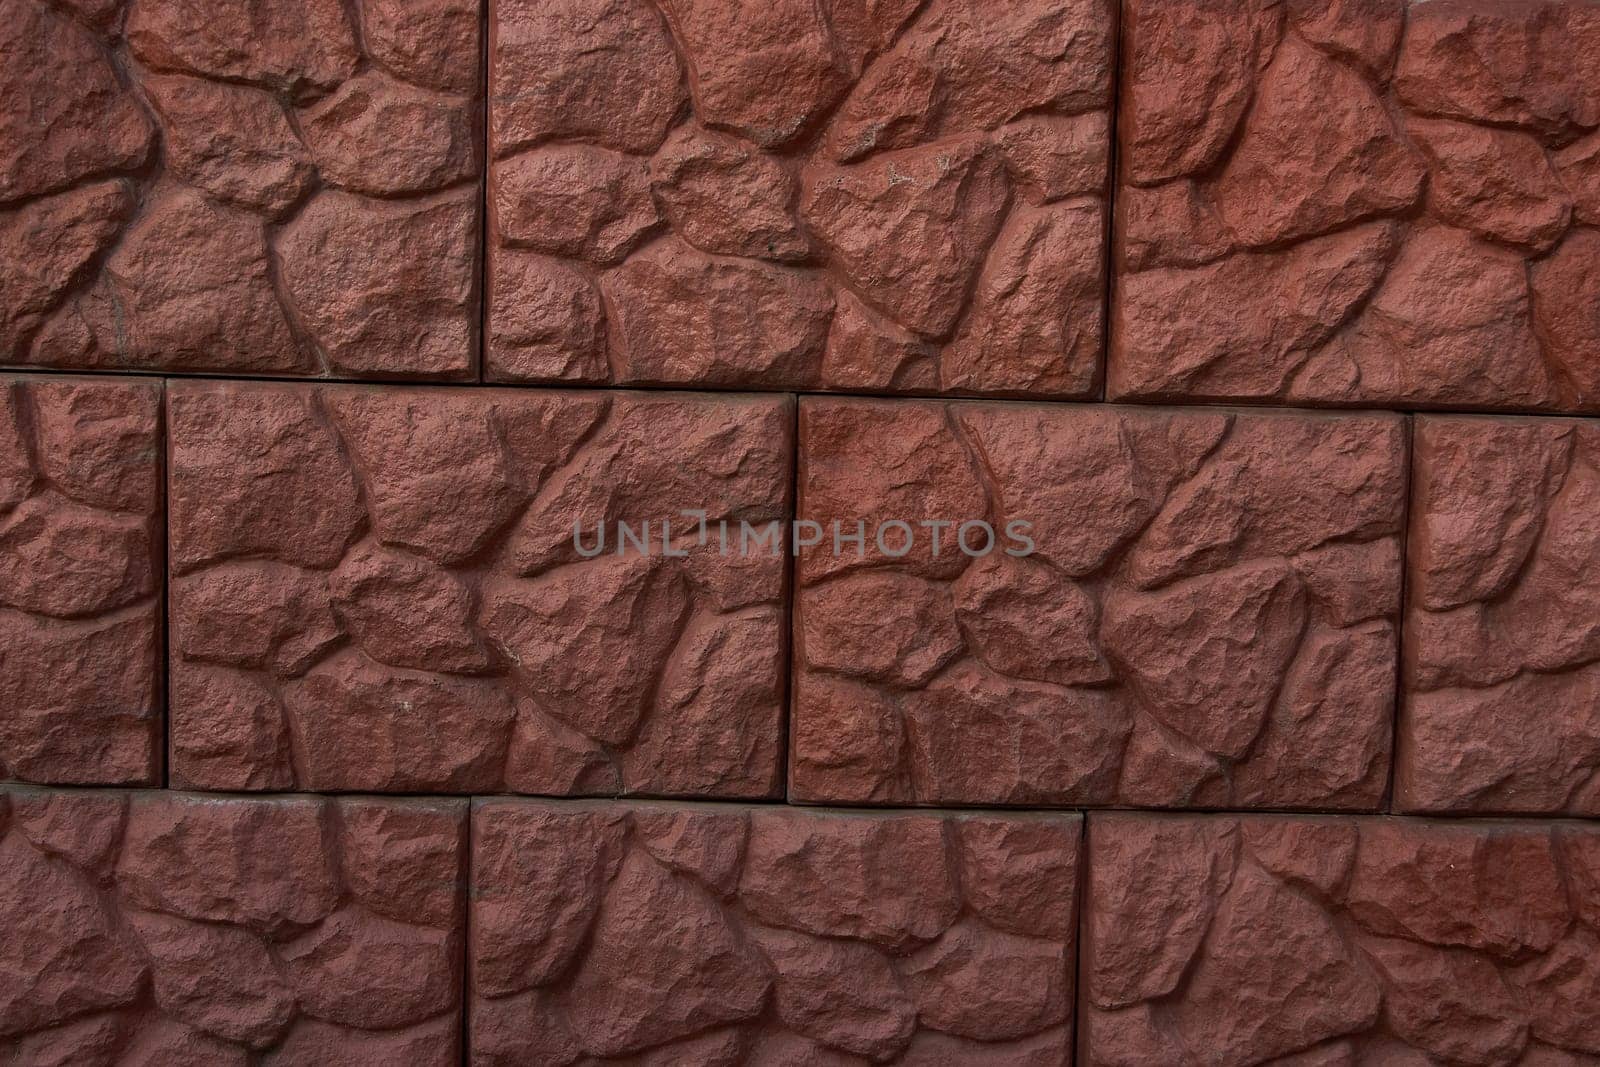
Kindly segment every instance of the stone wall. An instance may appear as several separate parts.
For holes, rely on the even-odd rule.
[[[0,1066],[412,1066],[1408,1067],[1600,1064],[1600,4],[1590,0],[131,0],[127,0],[0,0]]]

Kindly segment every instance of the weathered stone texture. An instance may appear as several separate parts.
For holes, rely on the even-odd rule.
[[[473,810],[470,1033],[475,1067],[558,1067],[605,1063],[737,1065],[1014,1064],[1063,1067],[1071,1060],[1080,821],[1076,816],[867,814],[705,805],[643,805],[480,800]]]
[[[85,377],[47,379],[0,375],[0,779],[69,784],[150,784],[160,781],[162,585],[161,384]]]
[[[780,551],[721,554],[720,524],[786,522],[791,483],[793,407],[784,398],[206,383],[173,387],[171,403],[171,764],[174,783],[201,788],[604,794],[619,792],[766,797],[780,787],[786,563]],[[636,534],[648,522],[649,553],[618,540],[618,520]],[[685,509],[706,512],[704,533]],[[603,523],[605,552],[593,554]]]
[[[1599,268],[1600,182],[1600,9],[1585,0],[1351,0],[1279,3],[1272,0],[1125,0],[1114,254],[1116,278],[1108,377],[1112,397],[1271,398],[1315,404],[1392,403],[1499,409],[1600,410]]]
[[[1399,417],[922,402],[806,400],[802,405],[799,517],[821,524],[823,543],[797,558],[796,669],[791,729],[792,795],[806,801],[1373,808],[1382,800],[1388,779],[1406,467],[1405,426]],[[897,528],[876,544],[875,531],[896,520],[913,526],[910,552]],[[865,547],[834,543],[834,523],[845,536],[864,525]],[[927,521],[947,522],[936,554]],[[1032,548],[1007,532],[1023,522]],[[980,526],[981,520],[996,532],[992,551]]]
[[[1404,809],[1423,811],[1600,814],[1600,424],[1576,420],[1451,417],[1418,418],[1408,567],[1405,696],[1398,749],[1396,800]]]
[[[445,1067],[458,1063],[463,978],[462,881],[467,810],[464,801],[287,798],[217,798],[170,792],[54,791],[0,788],[0,925],[0,1062],[31,1065],[160,1065],[220,1067],[389,1063]]]
[[[1492,823],[1358,818],[1119,815],[1093,816],[1090,827],[1080,1007],[1081,1063],[1135,1067],[1268,1063],[1285,1065],[1454,1064],[1577,1067],[1600,1058],[1600,880],[1600,828],[1576,823]]]
[[[0,363],[82,368],[359,377],[466,378],[477,374],[481,132],[479,9],[477,0],[367,0],[359,4],[328,0],[111,0],[73,5],[36,0],[0,1]]]
[[[1107,0],[933,0],[498,0],[491,11],[488,371],[496,380],[700,384],[818,389],[1091,396],[1100,386],[1114,5]]]

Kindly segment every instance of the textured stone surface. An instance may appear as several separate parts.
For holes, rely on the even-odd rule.
[[[1600,814],[1600,425],[1583,421],[1429,416],[1417,420],[1408,570],[1405,682],[1396,783],[1396,802],[1408,810]]]
[[[473,1063],[482,1067],[558,1067],[599,1062],[733,1064],[1064,1064],[1070,1063],[1080,823],[1076,816],[823,813],[790,809],[491,800],[474,805],[470,1027]]]
[[[1091,396],[1099,389],[1114,8],[1107,0],[1026,0],[997,7],[979,0],[774,0],[499,0],[492,8],[488,373],[497,380],[693,384],[820,389]]]
[[[0,363],[82,368],[362,377],[468,378],[477,373],[481,133],[479,6],[476,0],[379,0],[347,5],[334,0],[149,0],[70,3],[5,0],[0,8]]]
[[[1401,528],[1406,476],[1404,423],[1398,417],[1235,413],[1117,408],[808,399],[801,406],[799,517],[821,525],[821,543],[798,556],[795,613],[796,674],[791,729],[792,795],[810,801],[1374,808],[1386,792],[1395,683]],[[864,551],[835,535],[865,527]]]
[[[1600,1056],[1600,1026],[1592,1006],[1600,987],[1599,884],[1594,877],[1600,830],[1578,823],[1494,823],[1358,818],[1114,815],[1091,817],[1080,1006],[1080,1063],[1158,1067],[1211,1064],[1588,1064]]]
[[[1584,0],[1509,3],[1479,0],[1347,0],[1304,3],[1125,0],[1114,291],[1108,385],[1111,397],[1268,398],[1323,404],[1403,403],[1446,407],[1600,410],[1600,370],[1593,307],[1600,294],[1596,268],[1600,76],[1591,59],[1600,45],[1600,11]]]
[[[393,1062],[444,1067],[458,1062],[463,949],[461,895],[467,810],[463,801],[287,798],[213,798],[173,792],[52,791],[0,788],[0,914],[8,934],[0,946],[0,1061],[21,1064],[347,1064]]]
[[[741,521],[757,528],[788,519],[794,409],[780,398],[198,383],[173,387],[171,397],[171,765],[174,784],[202,788],[602,794],[618,792],[766,797],[778,789],[785,655],[785,562],[775,537],[767,549],[738,550]],[[648,522],[649,553],[618,539],[618,521],[637,537]],[[728,554],[720,546],[723,521],[732,523]],[[707,528],[682,513],[703,510]],[[594,555],[602,523],[605,551]]]
[[[152,784],[160,781],[162,580],[161,384],[85,377],[56,379],[0,376],[0,779],[69,784]]]

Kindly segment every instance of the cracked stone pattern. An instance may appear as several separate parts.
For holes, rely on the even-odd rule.
[[[1257,1064],[1309,1067],[1454,1064],[1578,1067],[1600,1059],[1600,828],[1582,823],[1491,823],[1361,818],[1118,815],[1092,817],[1082,965],[1081,1062],[1106,1067]]]
[[[0,962],[0,1062],[37,1067],[155,1067],[227,1067],[397,1063],[444,1067],[459,1062],[463,947],[461,890],[467,810],[464,801],[297,797],[217,798],[170,792],[66,791],[0,788]]]
[[[721,555],[716,523],[786,521],[792,482],[792,403],[776,397],[196,383],[171,388],[171,772],[174,783],[193,788],[607,794],[620,792],[767,797],[780,789],[786,560],[772,553]],[[591,551],[599,523],[650,524],[652,552],[618,554],[614,524],[604,554],[583,558],[573,536],[577,522]],[[705,509],[707,537],[680,510]],[[663,520],[672,526],[672,556],[662,552]]]
[[[1099,391],[1114,13],[1110,0],[930,0],[495,0],[491,13],[487,372],[498,381],[705,384],[813,389],[1089,396]]]
[[[153,784],[160,779],[162,583],[161,384],[82,377],[54,379],[0,376],[0,779],[69,784]]]
[[[1372,809],[1386,794],[1393,713],[1406,445],[1403,419],[1391,415],[1261,414],[1128,408],[807,399],[802,404],[799,516],[848,533],[864,522],[867,545],[804,549],[797,562],[791,796],[808,801],[956,804],[1104,804]],[[891,519],[1031,523],[1034,551],[1018,558],[999,548],[977,559],[957,549],[949,529],[937,556],[927,535],[897,559],[875,544],[871,531]]]
[[[1405,684],[1396,785],[1397,804],[1418,811],[1600,814],[1600,424],[1575,419],[1418,418],[1408,570]]]
[[[1127,0],[1124,9],[1113,324],[1107,376],[1112,397],[1267,398],[1318,404],[1371,403],[1552,410],[1600,410],[1600,334],[1592,310],[1600,292],[1600,77],[1592,60],[1600,48],[1600,7],[1582,0],[1505,3],[1482,0],[1243,0]]]
[[[567,1067],[574,1064],[819,1065],[1066,1065],[1071,1059],[1080,819],[1070,815],[824,813],[783,808],[494,800],[476,802],[473,813],[470,1029],[473,1067]]]
[[[479,8],[472,0],[0,0],[0,362],[59,367],[266,374],[458,378],[476,374],[481,150]]]

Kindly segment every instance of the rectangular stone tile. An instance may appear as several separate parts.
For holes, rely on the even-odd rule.
[[[1425,416],[1417,420],[1411,512],[1404,667],[1405,693],[1397,751],[1396,803],[1420,811],[1600,814],[1600,478],[1600,421]]]
[[[1401,533],[1406,479],[1406,423],[1398,416],[810,399],[801,404],[799,501],[797,539],[816,541],[797,558],[791,797],[820,802],[1374,808],[1386,793],[1394,702]]]
[[[163,505],[161,478],[161,383],[92,377],[0,377],[0,779],[72,784],[156,784],[161,778]]]
[[[1108,368],[1109,394],[1116,398],[1275,399],[1314,404],[1396,404],[1481,409],[1600,410],[1600,326],[1592,312],[1600,291],[1600,89],[1600,12],[1587,0],[1493,3],[1476,0],[1371,0],[1355,4],[1125,0],[1113,321]]]
[[[306,1065],[382,1063],[445,1067],[458,1063],[463,978],[462,883],[467,810],[465,801],[311,797],[219,798],[173,792],[77,791],[0,788],[0,969],[0,1061],[19,1064]]]
[[[768,797],[780,789],[787,567],[777,529],[790,511],[794,410],[782,397],[207,383],[173,386],[171,455],[172,781],[195,788],[588,794],[634,793]],[[766,548],[721,539],[727,529],[774,527]]]
[[[491,9],[487,370],[497,380],[1093,397],[1100,391],[1114,10],[1113,0],[1027,0],[998,5],[982,0],[727,3],[723,0],[494,0]]]
[[[1600,1056],[1600,826],[1573,822],[1501,822],[1275,816],[1180,816],[1129,813],[1093,815],[1088,826],[1079,1063],[1133,1067],[1268,1063],[1306,1067],[1364,1064],[1524,1064],[1530,1067],[1581,1067]]]
[[[1070,1061],[1081,818],[1075,815],[845,812],[727,805],[491,800],[474,802],[471,869],[470,1026],[473,1064],[483,1067],[559,1067],[578,1063],[851,1065],[881,1062],[954,1066],[1006,1063],[1064,1067]]]
[[[479,0],[215,0],[204,4],[183,0],[5,0],[0,25],[0,94],[8,137],[0,153],[0,363],[61,367],[349,377],[472,378],[478,370],[481,69]]]

